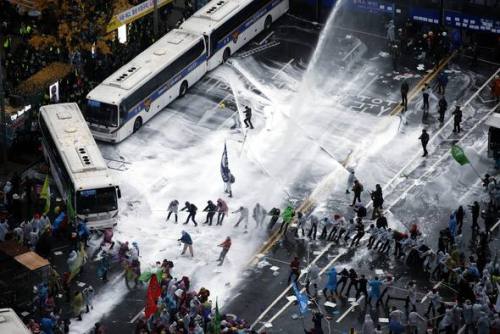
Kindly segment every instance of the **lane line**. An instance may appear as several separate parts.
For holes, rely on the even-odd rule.
[[[279,316],[293,303],[292,301],[288,301],[274,316],[264,323],[271,323]],[[323,275],[328,268],[342,256],[346,254],[348,252],[344,252],[339,254],[334,258],[319,272],[319,276]],[[263,326],[257,331],[259,333],[266,328]],[[250,328],[251,329],[254,327],[257,322],[258,321],[254,322]],[[299,292],[304,292],[306,288],[302,288]],[[259,321],[261,318],[263,317],[259,317]],[[292,286],[290,285],[289,289]],[[314,260],[316,261],[318,258]],[[301,273],[301,275],[299,277],[303,275]],[[308,268],[310,267],[309,265]]]
[[[374,78],[371,78],[373,79],[369,81],[357,95],[358,97],[364,93],[378,78],[379,76],[380,75],[376,74],[375,73]],[[379,116],[378,114],[377,116]]]
[[[365,295],[363,295],[354,303],[352,303],[352,304],[336,321],[336,323],[340,323],[355,307],[359,306],[359,304],[365,297]]]
[[[138,318],[142,315],[145,309],[146,308],[142,308],[141,311],[140,311],[131,319],[129,323],[132,324],[136,322]]]
[[[426,301],[429,296],[431,292],[430,290],[426,295],[422,298],[421,303],[422,304]],[[439,288],[440,285],[443,284],[443,281],[442,281],[438,282],[438,283],[434,285],[432,289],[436,289]]]
[[[384,211],[388,211],[392,208],[415,187],[419,185],[419,181],[431,173],[435,171],[435,169],[439,164],[450,156],[450,150],[447,150],[445,154],[444,154],[432,165],[428,168],[426,172],[416,179],[414,180],[412,185],[406,188],[406,190],[395,199]],[[480,120],[466,133],[458,140],[457,144],[461,143],[467,137],[493,113],[500,103],[492,109]]]
[[[342,59],[342,61],[346,61],[347,58],[358,48],[363,44],[360,42],[358,42],[353,48],[353,49],[348,52]]]
[[[401,168],[399,172],[394,175],[384,187],[383,190],[385,190],[397,179],[402,175],[407,168],[413,164],[416,160],[421,158],[420,151],[414,155],[414,156],[405,166]],[[489,83],[500,71],[500,69],[498,69],[470,98],[462,105],[464,109]],[[452,116],[443,126],[430,137],[429,143],[433,142],[445,129],[449,125],[453,122]]]
[[[282,67],[278,72],[273,75],[271,79],[274,79],[283,72],[283,70],[287,67],[296,60],[294,59],[296,58],[293,58],[290,60],[283,66]]]
[[[456,51],[449,56],[440,63],[438,67],[429,73],[420,80],[410,91],[407,96],[408,103],[412,101],[420,92],[425,83],[430,83],[444,68],[451,60],[457,53]],[[392,116],[396,115],[404,111],[404,107],[399,104],[390,114]]]
[[[276,303],[282,299],[292,287],[291,283],[285,289],[257,318],[253,323],[250,328],[252,329],[272,308],[276,305]],[[326,253],[332,245],[333,244],[331,244],[324,248],[324,250],[308,265],[307,269],[311,267],[310,266],[318,261],[320,257]],[[302,271],[298,278],[299,279],[305,274],[305,273],[306,272]],[[340,254],[335,258],[336,260],[340,255]]]

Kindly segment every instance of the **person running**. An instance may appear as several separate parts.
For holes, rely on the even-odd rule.
[[[188,248],[191,255],[191,257],[194,257],[193,248],[193,242],[191,237],[190,234],[183,230],[180,239],[178,239],[183,245],[183,249],[181,253],[181,255],[184,255],[187,249],[188,251]]]
[[[181,209],[181,211],[186,211],[188,212],[188,216],[184,224],[184,225],[188,224],[190,218],[196,227],[198,225],[195,219],[197,211],[197,207],[193,204],[187,201],[186,200],[184,208]]]
[[[220,198],[218,199],[217,200],[217,210],[218,214],[217,219],[217,224],[215,225],[222,225],[224,218],[228,213],[228,207],[225,201]]]
[[[352,188],[352,190],[354,193],[353,201],[351,205],[351,206],[355,206],[356,202],[357,199],[359,203],[360,201],[361,203],[361,197],[360,197],[363,190],[363,185],[356,179],[355,181],[354,179],[354,184]]]
[[[248,208],[241,206],[240,207],[238,210],[231,212],[234,213],[240,213],[240,216],[237,222],[234,226],[234,227],[238,227],[241,222],[244,221],[244,226],[245,230],[248,228],[249,212]]]
[[[168,212],[167,218],[166,221],[169,221],[171,215],[174,214],[175,220],[176,225],[178,221],[178,214],[179,204],[178,200],[175,199],[170,202],[167,210]]]
[[[213,217],[217,211],[217,206],[210,200],[207,201],[207,206],[205,207],[203,211],[206,212],[207,212],[206,221],[202,224],[207,224],[210,226],[212,226]]]
[[[452,113],[454,116],[454,127],[453,132],[456,133],[460,133],[461,131],[460,125],[462,120],[462,113],[461,108],[458,104],[455,109]]]
[[[253,125],[251,121],[252,115],[252,111],[250,107],[249,106],[245,106],[245,108],[244,112],[245,116],[244,123],[247,128],[250,127],[250,129],[254,129]]]
[[[371,194],[371,198],[373,202],[373,207],[372,220],[374,220],[380,215],[384,201],[382,188],[381,188],[380,184],[376,184],[376,189]]]
[[[425,119],[426,119],[427,116],[429,111],[430,106],[429,102],[430,92],[430,88],[428,84],[426,83],[424,86],[423,90],[422,88],[423,105],[422,110],[423,108],[423,114],[422,118]]]
[[[429,136],[426,130],[424,129],[423,129],[420,137],[418,138],[421,142],[423,150],[423,154],[422,157],[426,157],[428,155],[427,146],[427,145],[429,141]]]
[[[407,95],[409,91],[409,86],[406,80],[404,80],[402,84],[400,89],[401,93],[402,103],[401,101],[401,106],[403,106],[405,112],[407,109],[408,100]]]
[[[438,107],[439,121],[441,124],[444,123],[444,119],[447,108],[448,108],[448,104],[446,100],[444,94],[440,99],[438,103]]]
[[[219,265],[217,266],[222,266],[223,263],[228,252],[231,247],[232,243],[231,239],[229,236],[225,239],[226,240],[217,246],[222,247],[222,250],[217,261],[219,262]]]

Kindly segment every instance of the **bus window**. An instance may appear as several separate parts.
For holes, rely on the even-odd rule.
[[[88,100],[86,108],[84,108],[84,114],[85,118],[88,122],[106,126],[117,127],[118,125],[118,117],[117,106],[97,101],[92,100]]]
[[[78,191],[76,195],[76,208],[77,214],[89,214],[94,213],[107,212],[117,210],[117,202],[116,187],[107,187],[109,188],[104,188]]]

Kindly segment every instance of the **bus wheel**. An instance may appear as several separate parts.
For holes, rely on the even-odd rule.
[[[133,132],[134,133],[136,132],[141,128],[142,124],[142,119],[141,117],[137,117],[134,123]]]
[[[270,29],[271,27],[272,22],[272,18],[271,15],[268,15],[265,20],[265,23],[264,28],[266,31]]]
[[[224,63],[227,62],[227,61],[231,55],[231,53],[230,48],[226,48],[223,53],[223,61]]]
[[[183,81],[180,87],[179,93],[179,97],[182,97],[186,95],[188,88],[188,83],[187,81]]]

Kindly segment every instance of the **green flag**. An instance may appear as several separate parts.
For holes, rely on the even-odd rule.
[[[50,207],[51,201],[50,194],[49,175],[47,174],[43,185],[40,193],[40,197],[41,199],[45,199],[45,204],[43,212],[44,215],[48,213],[50,211]]]
[[[219,312],[218,303],[217,298],[216,300],[215,317],[214,316],[213,323],[213,334],[220,334],[221,332],[221,316]]]
[[[470,163],[462,148],[457,145],[453,145],[451,149],[451,153],[453,157],[460,165],[464,165]]]
[[[68,192],[67,197],[66,206],[67,204],[67,213],[70,220],[74,220],[74,219],[76,215],[75,211],[73,207],[72,196],[71,197],[71,192]]]

